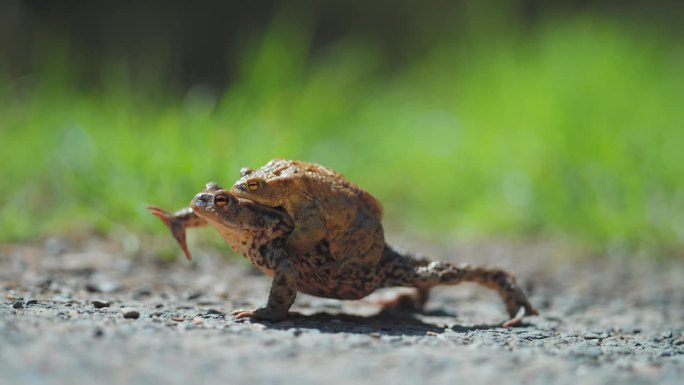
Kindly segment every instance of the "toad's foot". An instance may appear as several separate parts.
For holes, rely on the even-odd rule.
[[[501,325],[504,327],[511,327],[516,326],[521,323],[522,320],[526,314],[526,312],[525,307],[520,307],[519,310],[515,316]]]
[[[206,225],[206,221],[198,217],[192,210],[188,208],[180,210],[172,214],[156,206],[146,206],[153,216],[154,215],[161,219],[170,230],[173,236],[179,244],[184,253],[189,260],[193,259],[188,249],[186,241],[186,229],[190,227],[198,227]]]
[[[267,308],[260,308],[255,310],[236,310],[230,313],[237,319],[246,318],[248,317],[262,320],[277,322],[284,320],[288,316],[288,312],[282,312]]]
[[[530,304],[526,296],[513,277],[511,276],[507,286],[509,290],[503,294],[501,296],[505,303],[508,313],[512,318],[501,325],[505,327],[511,327],[520,324],[524,317],[530,315],[539,315],[538,311]]]
[[[399,293],[389,298],[382,298],[372,301],[372,303],[377,305],[382,306],[383,310],[394,312],[395,311],[403,313],[418,313],[422,312],[429,296],[429,289],[418,288],[409,292]]]

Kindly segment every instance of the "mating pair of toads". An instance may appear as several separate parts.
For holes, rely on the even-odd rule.
[[[298,291],[315,296],[340,299],[359,299],[382,287],[409,287],[417,289],[417,294],[410,305],[420,311],[428,297],[429,288],[439,285],[453,285],[466,281],[474,282],[498,291],[511,318],[502,325],[511,326],[519,323],[525,315],[537,314],[513,275],[501,269],[430,261],[395,251],[384,242],[381,205],[374,197],[335,171],[313,163],[277,159],[256,170],[244,168],[240,171],[241,177],[229,191],[214,183],[208,183],[204,191],[194,196],[189,207],[171,214],[155,206],[147,207],[168,226],[189,259],[190,255],[185,240],[185,228],[208,225],[214,227],[234,251],[244,256],[261,271],[273,278],[267,305],[254,311],[236,311],[234,316],[276,321],[286,318]]]

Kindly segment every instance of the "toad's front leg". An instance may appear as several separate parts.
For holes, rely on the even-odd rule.
[[[325,223],[318,212],[314,203],[310,201],[306,201],[295,206],[293,211],[294,228],[287,238],[285,246],[288,254],[292,256],[301,256],[313,250],[326,236],[327,232]]]
[[[274,321],[281,321],[288,316],[288,312],[296,297],[298,273],[292,264],[287,258],[285,251],[281,248],[277,248],[267,245],[262,251],[265,265],[274,271],[273,279],[266,307],[248,311],[238,310],[231,313],[237,318],[252,317],[256,319]]]

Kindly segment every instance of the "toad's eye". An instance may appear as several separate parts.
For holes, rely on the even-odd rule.
[[[247,185],[250,191],[255,191],[259,189],[260,185],[260,184],[258,181],[254,180],[247,182]]]
[[[218,206],[225,206],[229,201],[229,197],[224,194],[218,194],[220,195],[216,195],[214,199],[214,204]]]

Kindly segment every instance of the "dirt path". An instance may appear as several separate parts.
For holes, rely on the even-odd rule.
[[[342,302],[300,295],[293,309],[300,314],[281,324],[237,321],[225,314],[236,308],[250,308],[264,304],[270,280],[235,260],[220,257],[214,252],[197,252],[194,265],[181,261],[160,265],[153,257],[127,258],[117,249],[100,243],[74,251],[57,243],[46,247],[4,246],[0,248],[0,384],[70,384],[89,383],[124,384],[179,384],[202,383],[244,384],[360,384],[456,384],[523,383],[527,384],[662,383],[681,384],[684,377],[684,263],[673,261],[664,266],[610,262],[553,263],[544,257],[545,250],[531,247],[493,247],[433,250],[436,255],[451,255],[461,260],[484,262],[466,255],[486,255],[486,262],[512,269],[527,286],[533,300],[543,315],[530,318],[525,326],[506,330],[497,325],[506,318],[496,295],[473,285],[436,290],[424,315],[382,313],[371,300]]]

